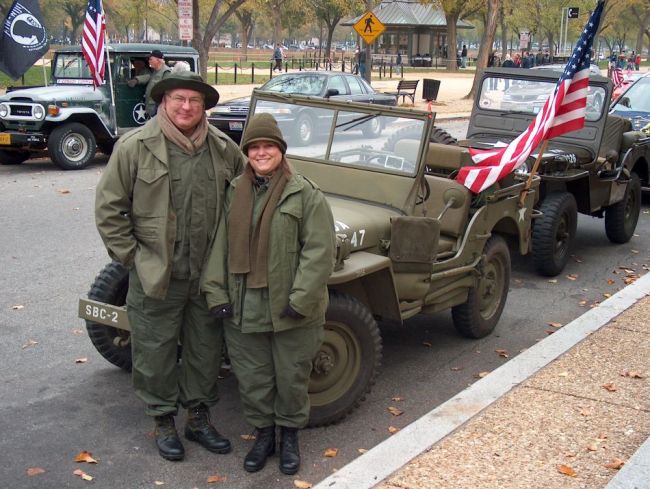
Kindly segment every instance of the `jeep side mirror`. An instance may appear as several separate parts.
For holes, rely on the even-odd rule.
[[[629,97],[622,97],[619,103],[624,106],[628,108],[631,108],[631,105]]]
[[[445,204],[438,217],[440,221],[449,208],[456,209],[461,207],[464,205],[466,197],[463,192],[456,188],[450,188],[445,190],[443,194],[443,201]]]

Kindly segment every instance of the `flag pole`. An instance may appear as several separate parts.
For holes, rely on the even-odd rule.
[[[528,193],[531,187],[533,179],[539,168],[541,161],[546,150],[548,145],[548,139],[544,139],[542,143],[541,147],[534,164],[529,175],[525,185],[520,194],[519,203],[518,202],[519,208],[522,208]]]
[[[114,125],[114,130],[115,132],[114,137],[117,137],[118,133],[118,129],[116,115],[116,110],[114,88],[112,82],[112,73],[110,57],[109,52],[108,41],[106,33],[106,30],[104,30],[104,39],[105,53],[106,61],[108,69],[108,80],[110,89],[111,101],[111,105],[110,110],[111,120]]]
[[[42,66],[44,81],[44,85],[47,86],[48,86],[47,75],[46,77],[45,59],[45,55],[47,54],[46,52],[42,58],[41,57],[42,62]]]

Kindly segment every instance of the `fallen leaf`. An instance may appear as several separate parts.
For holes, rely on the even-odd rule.
[[[87,357],[83,357],[75,359],[75,363],[86,363],[87,361]]]
[[[37,341],[30,339],[26,342],[26,343],[22,345],[21,349],[26,349],[33,346],[37,345],[38,343]]]
[[[66,189],[57,189],[57,192],[61,194],[70,194],[70,190]]]
[[[369,449],[362,448],[358,448],[357,451],[362,454],[366,453],[368,450]]]
[[[76,335],[80,335],[84,333],[81,329],[73,329],[71,332]]]
[[[589,409],[583,408],[582,408],[579,413],[583,416],[587,416],[591,415],[591,411]]]
[[[605,293],[602,295],[606,298],[610,298],[611,296],[611,294],[609,293]]]
[[[224,482],[226,481],[226,477],[224,476],[216,475],[212,475],[207,478],[207,482],[208,484],[215,483]]]
[[[640,252],[637,250],[632,249],[632,250],[629,251],[634,254],[638,254]]]
[[[615,281],[612,279],[608,279],[607,282],[607,284],[611,285],[615,284]]]
[[[92,481],[93,479],[93,477],[87,474],[83,471],[79,469],[75,469],[77,470],[73,471],[73,474],[78,476],[87,481]]]
[[[570,274],[565,277],[568,279],[574,281],[578,278],[578,275],[576,274]]]
[[[244,440],[247,441],[251,441],[256,439],[255,435],[251,434],[243,434],[239,436]]]
[[[558,328],[562,327],[562,323],[556,322],[548,322],[547,324],[552,327],[557,328]]]
[[[612,382],[610,382],[608,383],[604,384],[601,386],[610,392],[613,392],[617,390],[617,389],[614,383]]]
[[[328,448],[324,451],[323,455],[330,458],[335,457],[337,456],[338,450],[337,448]]]
[[[489,371],[483,371],[474,375],[475,378],[483,378],[489,374]]]
[[[562,464],[561,464],[557,466],[557,468],[558,472],[571,477],[576,477],[577,474],[574,469],[569,466]]]
[[[403,412],[403,411],[395,407],[391,406],[386,409],[394,416],[399,416],[404,413]]]
[[[463,368],[461,367],[451,367],[450,370],[453,371],[459,371]]]
[[[425,341],[421,343],[426,347],[432,347],[432,343]]]
[[[501,357],[506,358],[510,357],[507,351],[507,350],[502,349],[498,349],[494,351]]]
[[[565,457],[570,458],[574,458],[578,455],[576,453],[572,452],[565,452],[564,455]]]
[[[582,259],[579,259],[581,258],[574,256],[576,255],[572,255],[573,260],[577,263],[582,263]]]
[[[397,402],[405,400],[401,397],[397,396],[398,397],[393,397],[392,400],[393,401]]]
[[[580,301],[579,304],[580,306],[584,306],[588,304],[588,301],[584,300]]]
[[[392,434],[393,434],[399,431],[399,428],[393,426],[389,426],[388,431]]]
[[[91,453],[87,451],[82,451],[75,457],[74,462],[80,462],[93,463],[97,464],[97,460],[93,458]]]
[[[589,451],[597,451],[598,449],[598,444],[596,443],[592,443],[588,445],[587,445],[586,449]]]
[[[614,458],[612,461],[605,464],[603,465],[607,468],[615,470],[619,470],[625,463],[626,462],[618,458]]]
[[[598,435],[595,439],[598,443],[606,441],[607,437],[607,435],[606,434],[601,432]]]
[[[639,379],[643,379],[646,377],[637,371],[624,371],[620,373],[621,376],[626,377]]]
[[[312,484],[308,482],[300,480],[294,480],[293,482],[295,487],[299,489],[308,489],[312,488]]]
[[[553,330],[547,330],[545,331],[547,335],[550,335],[555,333],[555,331]]]
[[[570,374],[566,371],[559,373],[558,376],[563,377],[568,377],[569,375]]]
[[[24,305],[15,305],[11,307],[13,308],[11,309],[15,310],[19,310],[24,309]]]
[[[163,481],[156,480],[155,482],[154,480],[154,485],[159,486],[161,486],[165,484]]]
[[[34,476],[39,475],[46,472],[45,471],[45,470],[39,467],[29,467],[26,472],[28,476]]]
[[[557,283],[557,279],[551,279],[547,281],[550,283],[555,283],[553,284]]]

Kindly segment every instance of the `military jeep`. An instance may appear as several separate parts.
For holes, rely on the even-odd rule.
[[[431,142],[434,119],[429,113],[411,109],[376,106],[254,91],[250,113],[273,113],[288,143],[287,157],[296,170],[318,185],[324,192],[333,211],[337,241],[335,270],[329,280],[330,301],[326,317],[324,344],[313,361],[310,389],[311,410],[310,426],[334,424],[360,404],[375,381],[382,355],[380,321],[407,325],[409,317],[451,309],[454,325],[464,337],[483,338],[494,330],[505,306],[510,280],[510,245],[524,255],[528,251],[532,209],[539,183],[537,177],[520,205],[520,197],[526,178],[513,174],[476,196],[454,180],[453,175],[461,166],[472,164],[468,150],[456,145]],[[86,320],[88,333],[96,348],[107,360],[126,370],[131,366],[128,323],[124,307],[129,272],[114,262],[100,271],[87,297],[80,300],[79,315]],[[292,121],[296,112],[307,113],[326,131],[308,146],[300,146]],[[386,129],[373,138],[367,138],[359,128],[376,120]]]
[[[650,138],[638,131],[633,131],[629,120],[608,114],[606,101],[610,100],[612,85],[607,78],[590,74],[584,128],[551,139],[541,158],[538,173],[541,178],[539,200],[536,204],[532,237],[532,255],[535,268],[541,275],[554,276],[561,272],[569,259],[576,233],[578,213],[605,219],[606,235],[612,243],[627,243],[633,236],[639,216],[641,203],[641,185],[649,186]],[[554,89],[559,76],[555,70],[485,69],[474,104],[466,141],[460,141],[461,146],[488,149],[509,143],[526,129]],[[524,175],[531,170],[540,150],[538,147],[519,170]]]
[[[136,65],[147,66],[147,54],[158,48],[165,54],[166,61],[170,66],[179,61],[187,61],[192,71],[199,72],[199,53],[192,48],[177,46],[127,43],[109,45],[111,76],[106,65],[104,85],[94,89],[90,71],[79,46],[60,49],[54,55],[49,86],[11,89],[0,100],[0,164],[19,164],[30,158],[38,156],[49,156],[56,165],[65,170],[75,170],[85,168],[93,159],[97,149],[109,155],[114,143],[120,135],[145,123],[147,119],[143,98],[145,86],[128,87],[127,80],[136,75]]]

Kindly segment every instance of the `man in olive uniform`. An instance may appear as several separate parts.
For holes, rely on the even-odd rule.
[[[227,182],[243,171],[245,157],[230,139],[207,122],[205,110],[214,106],[219,98],[218,92],[196,73],[186,71],[171,74],[155,86],[151,94],[153,100],[160,104],[157,115],[140,128],[131,131],[119,140],[97,187],[96,200],[96,224],[110,256],[130,270],[127,302],[127,311],[132,332],[133,380],[136,393],[146,404],[146,414],[155,418],[155,438],[160,455],[169,460],[181,460],[185,451],[175,428],[174,419],[179,403],[189,411],[184,436],[217,454],[231,451],[231,443],[218,433],[209,421],[209,407],[218,402],[217,378],[221,360],[223,324],[210,316],[205,299],[199,292],[199,282],[219,221]],[[177,364],[177,347],[182,342],[182,361]]]
[[[153,50],[148,57],[148,62],[152,72],[143,74],[129,80],[127,83],[129,87],[133,87],[146,84],[145,93],[145,109],[148,115],[152,117],[156,114],[157,108],[157,104],[152,97],[152,92],[157,83],[168,76],[171,72],[171,68],[166,65],[163,53],[159,50]]]

